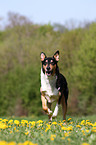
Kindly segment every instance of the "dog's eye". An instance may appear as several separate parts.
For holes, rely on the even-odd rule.
[[[54,65],[55,64],[53,60],[51,60],[51,64]]]
[[[45,66],[48,62],[48,60],[45,60],[43,63]]]

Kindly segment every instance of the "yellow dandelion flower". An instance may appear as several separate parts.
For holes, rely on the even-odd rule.
[[[70,124],[73,124],[73,122],[70,122]]]
[[[86,128],[86,133],[89,133],[90,130],[87,130]]]
[[[57,122],[52,122],[53,125],[57,125]]]
[[[39,124],[44,122],[42,120],[38,120],[37,123],[39,123]]]
[[[28,122],[27,127],[29,127],[29,123]]]
[[[85,125],[85,120],[82,120],[81,123],[81,125]]]
[[[63,120],[63,122],[66,122],[66,120]]]
[[[14,130],[16,130],[16,127],[14,127]]]
[[[25,134],[26,135],[30,134],[29,133],[28,130]]]
[[[42,124],[38,124],[39,127],[44,125]]]
[[[81,126],[80,125],[76,125],[76,127],[81,128]]]
[[[57,136],[53,134],[50,136],[55,138]]]
[[[10,128],[11,128],[11,126],[7,126]]]
[[[96,122],[92,125],[95,126],[96,126]]]
[[[4,119],[2,120],[4,123],[8,122],[8,119]]]
[[[85,135],[85,131],[83,129],[82,131],[83,135]]]
[[[96,127],[93,127],[92,130],[92,132],[96,132]]]
[[[45,132],[47,132],[50,128],[51,130],[50,126],[46,128]]]
[[[10,135],[12,132],[13,131],[10,131]]]
[[[66,121],[69,121],[73,118],[70,118]]]
[[[62,121],[61,123],[58,124],[62,127],[63,125]]]
[[[52,134],[51,135],[50,140],[52,140],[53,142],[54,138],[56,138],[56,135]]]
[[[7,145],[7,142],[5,141],[0,141],[0,145]]]
[[[0,129],[5,129],[9,127],[4,123],[0,123]]]
[[[12,119],[8,121],[8,124],[13,124],[13,120]]]
[[[67,131],[72,131],[73,129],[72,125],[71,127],[70,125],[67,129]]]
[[[46,127],[51,127],[51,125],[49,124],[45,124],[48,126]]]
[[[66,139],[64,138],[66,137],[62,137],[62,140]]]
[[[96,127],[91,128],[95,130],[96,130]]]
[[[16,143],[14,142],[9,142],[8,145],[16,145]]]
[[[50,140],[53,141],[54,139],[55,138],[51,137]]]
[[[70,143],[71,139],[70,138],[67,139]]]
[[[64,132],[64,136],[67,137],[70,135],[66,132],[65,134]]]
[[[25,145],[38,145],[38,144],[30,142],[31,141],[26,141],[22,144]]]
[[[18,120],[14,120],[14,124],[19,125],[20,122]]]
[[[63,126],[60,128],[63,130],[67,130],[67,128]]]
[[[28,124],[28,120],[21,120],[21,123],[25,123]]]
[[[86,122],[89,122],[89,120],[86,120]]]
[[[80,144],[82,145],[89,145],[89,144],[85,142],[85,143]]]
[[[96,133],[96,130],[93,130],[91,131]]]
[[[32,124],[30,125],[35,126],[35,121],[30,121],[29,124]]]
[[[94,125],[90,122],[86,122],[86,125],[92,126]]]

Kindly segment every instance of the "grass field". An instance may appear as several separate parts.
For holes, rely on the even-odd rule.
[[[34,117],[26,117],[18,118],[14,117],[2,118],[1,116],[0,121],[0,145],[52,145],[95,145],[96,143],[96,116],[94,115],[95,116],[79,117],[73,117],[67,116],[67,120],[66,124],[64,120],[61,120],[61,117],[58,117],[57,120],[53,120],[50,124],[48,121],[47,116]]]

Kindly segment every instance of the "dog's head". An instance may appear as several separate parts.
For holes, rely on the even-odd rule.
[[[43,73],[47,75],[48,77],[52,75],[52,76],[56,73],[57,69],[57,63],[59,60],[59,51],[56,51],[54,55],[52,56],[54,57],[47,57],[45,53],[43,52],[41,52],[41,59],[42,65]]]

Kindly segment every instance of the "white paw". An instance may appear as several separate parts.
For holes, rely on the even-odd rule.
[[[53,116],[52,114],[52,118],[54,119],[58,116]]]
[[[48,108],[48,115],[52,115],[52,111]]]

